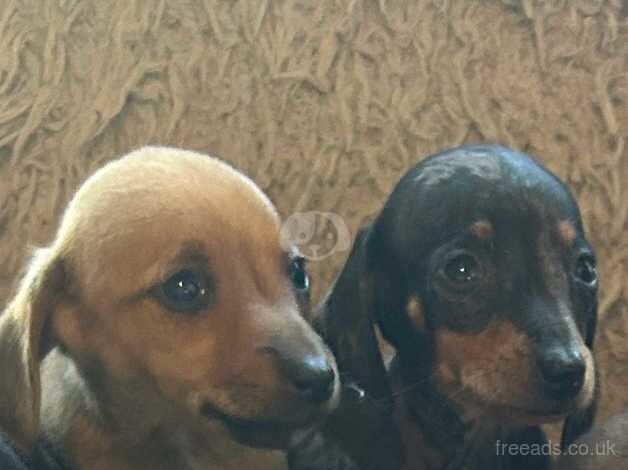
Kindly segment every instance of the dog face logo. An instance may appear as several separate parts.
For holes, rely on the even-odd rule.
[[[302,255],[307,259],[313,261],[322,260],[336,253],[345,251],[349,248],[351,240],[349,230],[343,219],[336,214],[329,212],[310,211],[293,213],[284,223],[280,231],[280,242],[282,249],[288,251],[295,245],[299,247]]]

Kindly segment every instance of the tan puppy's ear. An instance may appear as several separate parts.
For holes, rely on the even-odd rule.
[[[25,451],[29,448],[38,433],[40,406],[40,362],[51,348],[50,339],[45,332],[45,326],[63,290],[64,280],[64,271],[63,264],[53,256],[50,249],[40,249],[36,253],[15,297],[0,316],[0,369],[2,376],[0,383],[0,432],[4,433]]]

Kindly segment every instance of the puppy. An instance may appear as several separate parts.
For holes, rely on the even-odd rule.
[[[317,315],[316,325],[334,353],[341,373],[366,391],[366,399],[350,401],[351,427],[338,436],[339,419],[331,419],[324,437],[335,447],[345,449],[358,468],[459,469],[547,468],[550,457],[509,450],[508,444],[540,445],[546,442],[540,424],[564,420],[563,443],[568,444],[590,427],[595,412],[596,376],[592,350],[596,324],[598,278],[593,250],[585,238],[578,207],[566,186],[545,168],[526,155],[493,144],[455,148],[424,159],[401,179],[373,224],[360,233],[348,261]],[[394,417],[404,451],[401,463],[396,451],[377,444],[382,428],[390,429],[387,397],[393,397]],[[374,329],[395,349],[389,365],[385,369]],[[337,413],[346,422],[344,402]],[[310,453],[326,453],[322,446]],[[303,461],[296,452],[291,461]],[[360,419],[360,406],[368,418]]]
[[[216,159],[183,150],[148,146],[109,164],[90,177],[70,202],[52,245],[38,251],[16,295],[0,319],[0,368],[5,376],[0,384],[0,428],[23,450],[32,450],[37,437],[71,468],[97,470],[174,469],[282,468],[284,454],[256,448],[284,448],[337,405],[339,391],[335,360],[303,317],[308,304],[309,280],[297,250],[279,247],[280,220],[271,202],[248,178]]]

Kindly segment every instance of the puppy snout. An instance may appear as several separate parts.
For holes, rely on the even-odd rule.
[[[293,385],[295,389],[308,398],[312,403],[321,403],[330,399],[334,391],[336,375],[332,366],[324,356],[318,355],[306,355],[300,358],[296,358],[284,357],[280,358],[280,368],[285,378]]]
[[[538,358],[537,365],[541,375],[547,386],[553,399],[564,401],[573,398],[581,389],[584,382],[586,366],[585,360],[579,349],[567,347],[555,347],[547,350]]]

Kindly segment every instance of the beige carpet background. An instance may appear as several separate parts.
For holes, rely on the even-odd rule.
[[[24,263],[29,245],[47,243],[53,234],[62,208],[85,177],[107,160],[146,143],[175,145],[219,155],[250,175],[271,195],[285,217],[298,210],[332,211],[342,216],[352,232],[374,215],[400,175],[426,153],[465,142],[496,141],[533,153],[569,182],[582,205],[586,223],[599,255],[603,282],[598,350],[604,384],[603,416],[627,404],[628,366],[628,241],[626,236],[628,203],[628,4],[619,0],[460,0],[456,1],[346,0],[200,0],[196,1],[108,0],[0,0],[0,305],[8,299]],[[319,294],[345,257],[342,252],[311,266]]]

